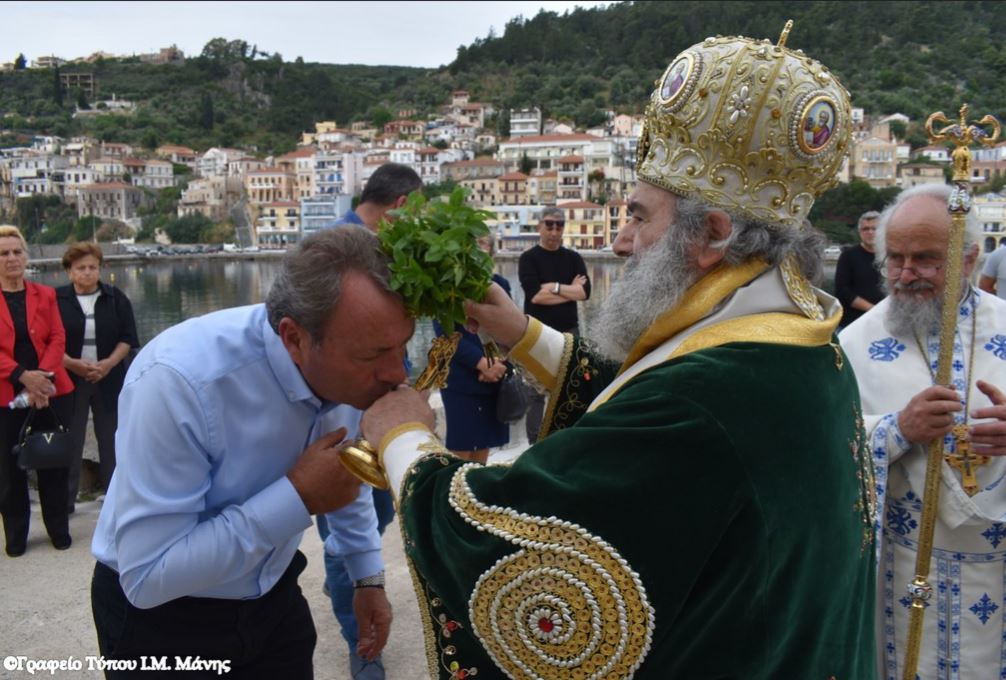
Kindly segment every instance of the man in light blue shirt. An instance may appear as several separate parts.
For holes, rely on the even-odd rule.
[[[307,562],[297,548],[313,514],[329,512],[351,577],[360,584],[353,599],[359,623],[359,655],[376,658],[387,639],[392,614],[381,584],[380,540],[369,487],[356,485],[349,496],[339,483],[347,474],[337,460],[339,443],[357,435],[361,410],[406,379],[402,360],[415,323],[388,285],[389,273],[374,236],[363,228],[347,228],[314,234],[289,254],[265,304],[226,310],[190,320],[164,332],[142,350],[130,368],[120,399],[119,460],[94,536],[92,550],[98,561],[92,583],[92,603],[100,650],[107,657],[136,659],[141,656],[176,655],[228,660],[230,671],[243,678],[311,678],[315,633],[308,606],[295,581]],[[110,678],[134,676],[108,672]]]

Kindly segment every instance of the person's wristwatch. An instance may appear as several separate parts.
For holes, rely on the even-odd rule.
[[[557,295],[560,294],[561,283],[557,282],[556,282],[553,289],[553,293]]]
[[[384,589],[385,585],[385,572],[382,570],[376,574],[362,578],[353,582],[354,589],[372,587]]]

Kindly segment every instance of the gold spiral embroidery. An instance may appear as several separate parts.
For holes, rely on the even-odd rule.
[[[656,620],[640,578],[612,546],[577,525],[554,517],[542,518],[478,502],[467,483],[467,472],[480,466],[464,465],[452,477],[450,504],[470,524],[520,547],[518,551],[500,559],[478,579],[468,603],[472,630],[495,663],[512,678],[580,678],[590,680],[631,678],[649,651]]]

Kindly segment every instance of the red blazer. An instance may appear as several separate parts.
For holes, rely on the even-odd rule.
[[[32,343],[39,358],[39,369],[55,373],[56,397],[73,391],[73,384],[62,363],[65,349],[65,335],[53,288],[25,280],[27,321]],[[17,366],[13,353],[15,340],[14,326],[5,298],[0,294],[0,407],[4,407],[16,396],[14,387],[9,378]]]

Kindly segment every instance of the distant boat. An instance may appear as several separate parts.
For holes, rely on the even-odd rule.
[[[28,276],[36,275],[40,273],[40,269],[33,267],[29,266],[24,269],[24,274]]]

